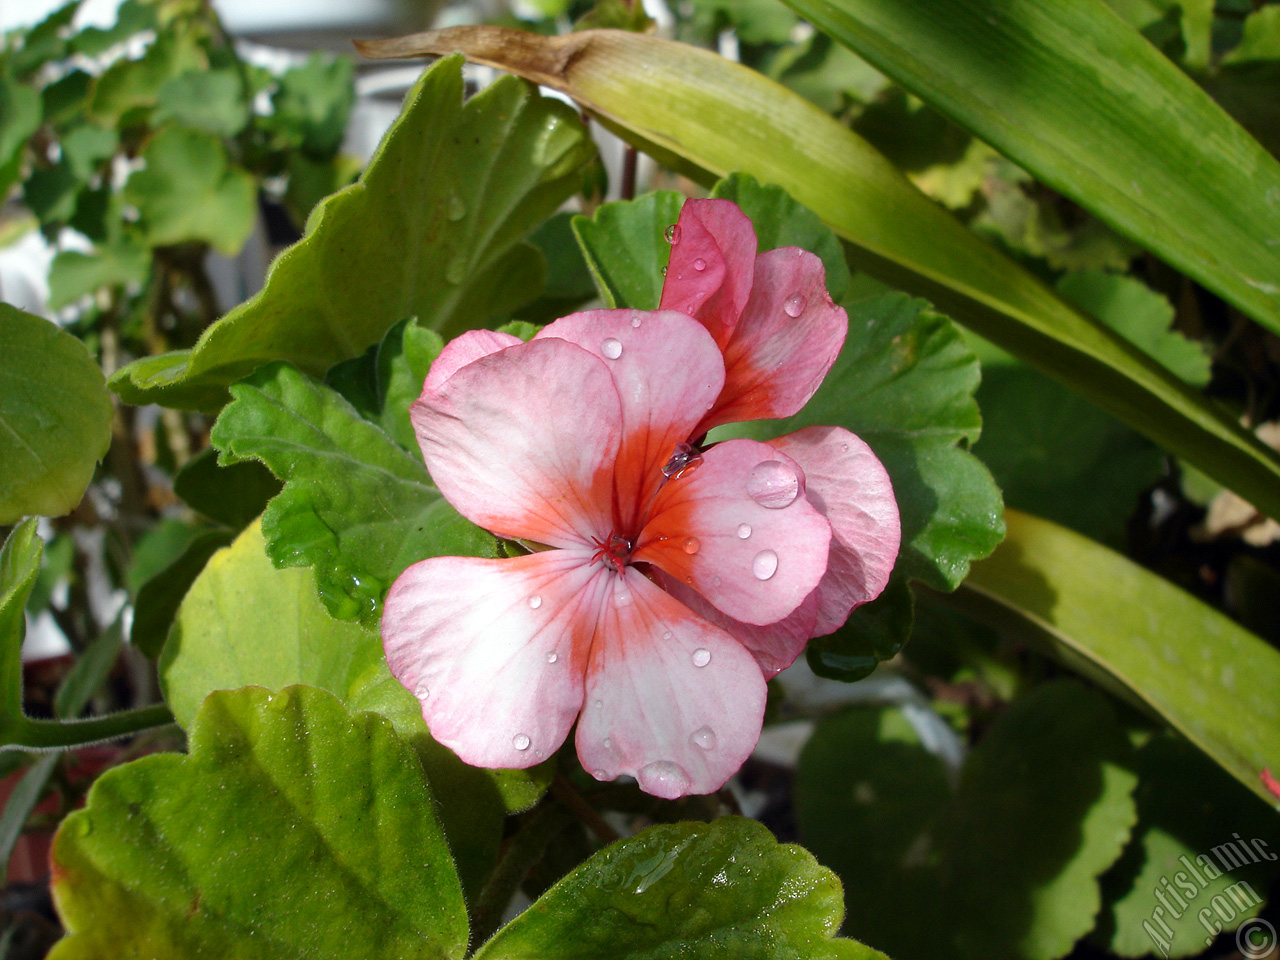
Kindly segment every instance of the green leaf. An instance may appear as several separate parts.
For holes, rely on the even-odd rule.
[[[21,716],[23,680],[20,650],[25,632],[25,605],[37,581],[43,545],[37,533],[35,517],[23,521],[13,528],[0,551],[0,716],[5,720]]]
[[[337,57],[314,51],[304,64],[288,69],[280,78],[278,87],[273,97],[274,113],[266,124],[284,131],[291,146],[299,147],[309,155],[320,159],[332,155],[341,144],[355,97],[353,61],[347,57]]]
[[[107,125],[114,126],[132,112],[146,110],[155,106],[161,88],[170,79],[188,71],[208,69],[208,57],[198,40],[196,31],[175,31],[171,29],[159,33],[138,60],[120,59],[109,66],[96,80],[88,107],[89,117]]]
[[[233,137],[242,130],[249,120],[250,106],[240,74],[232,67],[212,70],[187,72],[168,80],[159,90],[157,96],[157,108],[153,119],[157,126],[169,121],[174,121],[188,127],[222,137]]]
[[[660,302],[664,272],[670,253],[670,246],[664,236],[665,228],[677,221],[685,197],[674,191],[654,191],[633,200],[601,204],[590,218],[581,215],[573,217],[572,226],[600,294],[608,307],[628,307],[645,310],[656,310]]]
[[[341,619],[357,619],[370,626],[377,625],[386,588],[412,562],[439,555],[495,556],[496,540],[462,518],[437,494],[419,454],[405,451],[334,392],[282,364],[272,364],[231,389],[235,400],[224,409],[210,435],[225,464],[253,458],[263,461],[285,484],[284,491],[271,502],[262,521],[270,556],[278,566],[314,566],[317,588],[331,614]]]
[[[1174,318],[1174,309],[1166,299],[1135,278],[1098,271],[1084,271],[1063,276],[1056,285],[1061,294],[1087,314],[1106,324],[1192,386],[1203,388],[1210,379],[1210,359],[1201,345],[1170,329]]]
[[[186,594],[159,664],[162,686],[179,722],[189,726],[205,698],[215,690],[253,685],[275,690],[300,682],[336,695],[351,710],[368,710],[385,716],[416,749],[427,771],[469,895],[474,891],[496,858],[503,816],[534,804],[549,784],[551,766],[511,771],[482,770],[467,765],[429,736],[418,701],[389,674],[377,634],[357,625],[332,620],[323,609],[305,570],[272,568],[258,524],[252,524],[228,548],[215,553]]]
[[[39,93],[29,85],[21,83],[12,78],[0,63],[0,169],[7,167],[23,149],[30,137],[40,127],[43,111]],[[0,182],[0,186],[6,194],[11,183]]]
[[[1046,650],[1075,669],[1152,712],[1178,730],[1270,805],[1276,802],[1261,781],[1261,772],[1280,757],[1280,652],[1201,601],[1111,550],[1050,522],[1011,510],[1007,512],[1008,537],[990,558],[975,566],[961,593],[977,615]]]
[[[1182,738],[1167,734],[1152,737],[1137,753],[1135,767],[1140,779],[1136,794],[1140,820],[1124,856],[1103,879],[1107,902],[1093,938],[1121,957],[1139,957],[1156,951],[1167,958],[1202,954],[1212,929],[1205,926],[1199,910],[1209,908],[1208,918],[1230,932],[1259,910],[1276,870],[1266,855],[1277,845],[1275,813],[1257,804],[1239,784]],[[1230,907],[1226,917],[1213,909],[1216,896]]]
[[[203,240],[229,257],[237,253],[252,230],[257,211],[255,182],[250,174],[232,165],[229,154],[218,137],[181,126],[168,126],[155,135],[141,153],[146,166],[132,174],[124,187],[124,198],[137,207],[148,244],[158,246]]]
[[[542,38],[494,27],[459,27],[360,46],[367,55],[398,57],[463,50],[473,59],[503,67],[568,94],[631,142],[705,183],[737,169],[787,189],[799,202],[819,213],[844,241],[853,262],[886,281],[927,297],[940,309],[1108,409],[1169,450],[1196,464],[1269,514],[1280,515],[1280,458],[1213,406],[1103,326],[1080,315],[1021,267],[976,236],[917,190],[871,146],[805,100],[748,69],[701,50],[652,37],[605,31]],[[1250,180],[1227,205],[1253,204],[1255,224],[1267,216],[1258,186]],[[1179,243],[1193,217],[1167,231],[1168,242]],[[918,4],[892,4],[900,16],[923,16]],[[1246,162],[1221,182],[1236,182],[1255,168]],[[1188,124],[1177,137],[1200,136],[1199,128]],[[1213,140],[1204,136],[1197,152]]]
[[[108,956],[267,958],[346,955],[358,942],[361,956],[371,958],[462,958],[467,941],[467,918],[459,884],[416,757],[383,719],[370,714],[348,715],[328,693],[297,686],[278,694],[256,689],[214,694],[202,709],[191,731],[191,755],[159,754],[109,771],[92,786],[87,807],[65,819],[54,842],[55,898],[68,935],[49,955],[60,960]]]
[[[321,203],[312,214],[307,236],[276,260],[263,291],[206,330],[193,350],[133,364],[114,377],[111,386],[132,403],[158,400],[177,405],[202,405],[219,396],[222,388],[269,360],[286,359],[315,376],[377,342],[391,325],[411,316],[448,337],[500,315],[535,294],[543,269],[539,253],[519,240],[575,191],[581,170],[594,151],[571,107],[539,96],[519,81],[499,81],[462,105],[461,60],[453,58],[434,65],[408,95],[405,109],[360,180]]]
[[[883,949],[897,960],[918,960],[944,955],[1055,960],[1091,929],[1101,902],[1099,876],[1118,859],[1136,815],[1131,793],[1137,779],[1126,768],[1131,750],[1108,702],[1099,694],[1072,680],[1043,684],[1013,703],[969,756],[953,793],[942,762],[924,749],[917,733],[897,711],[860,709],[822,723],[801,755],[797,786],[798,812],[805,841],[845,879],[850,915],[845,929]],[[893,906],[910,900],[911,913]]]
[[[0,303],[0,343],[5,344],[5,362],[0,365],[0,464],[0,524],[8,524],[29,513],[57,517],[72,510],[82,497],[97,463],[110,444],[112,408],[101,371],[81,341],[48,321]]]
[[[130,643],[148,657],[154,659],[160,655],[178,610],[185,596],[212,556],[232,541],[232,534],[228,531],[206,531],[191,541],[173,561],[144,580],[137,588],[134,603],[134,612],[130,634]]]
[[[261,514],[271,499],[281,491],[281,484],[266,467],[255,461],[224,465],[217,464],[217,450],[209,447],[186,462],[173,478],[174,493],[190,506],[205,516],[236,531],[241,530]]]
[[[126,286],[130,284],[142,284],[148,277],[151,265],[151,256],[147,249],[124,238],[101,245],[91,254],[74,251],[61,251],[54,257],[49,274],[50,295],[49,300],[50,309],[58,310],[103,287]]]
[[[1280,331],[1280,261],[1275,224],[1280,217],[1280,165],[1188,78],[1100,0],[1017,0],[990,17],[989,5],[972,0],[934,0],[906,5],[887,0],[788,0],[790,7],[1049,184],[1271,328]],[[1188,63],[1208,60],[1207,20],[1203,39],[1187,46]],[[1211,1],[1193,7],[1212,18]]]
[[[564,960],[666,958],[724,958],[770,960],[793,958],[872,960],[882,955],[853,941],[832,939],[841,914],[839,882],[799,846],[779,844],[761,823],[732,816],[707,824],[687,823],[657,826],[606,848],[559,881],[524,913],[514,919],[476,953],[474,960],[531,960],[553,956]]]
[[[386,433],[401,446],[415,454],[419,449],[409,414],[409,407],[421,394],[431,364],[444,348],[444,342],[438,333],[421,327],[415,320],[392,328],[379,346],[377,359],[379,414],[378,421]]]
[[[18,48],[14,54],[14,70],[16,74],[23,75],[34,71],[49,61],[63,57],[67,47],[67,36],[76,13],[81,4],[81,0],[73,0],[57,7],[42,20],[25,33]]]

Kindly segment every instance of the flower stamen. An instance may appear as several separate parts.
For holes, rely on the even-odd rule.
[[[613,568],[615,572],[620,574],[629,561],[633,545],[630,541],[611,532],[607,540],[592,537],[592,542],[597,548],[591,559],[592,563],[599,562]]]

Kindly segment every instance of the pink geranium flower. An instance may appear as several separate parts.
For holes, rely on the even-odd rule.
[[[689,201],[681,212],[660,311],[596,310],[559,319],[528,341],[480,330],[456,338],[437,360],[411,413],[428,468],[445,498],[468,519],[532,551],[503,560],[438,556],[408,567],[387,596],[381,634],[392,673],[420,699],[431,734],[469,763],[489,767],[527,767],[553,754],[577,721],[576,747],[583,766],[601,780],[632,774],[645,791],[667,798],[716,790],[736,771],[759,739],[767,679],[794,660],[809,638],[829,632],[884,587],[898,549],[898,517],[887,475],[865,443],[841,428],[809,428],[768,443],[733,439],[702,450],[693,445],[714,425],[736,420],[789,416],[812,395],[841,348],[847,319],[826,294],[820,260],[791,248],[757,256],[750,220],[727,201]]]

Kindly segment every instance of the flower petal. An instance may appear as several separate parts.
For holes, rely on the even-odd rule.
[[[759,739],[765,702],[765,681],[755,661],[733,638],[695,615],[630,567],[611,581],[613,597],[604,605],[588,668],[584,707],[576,735],[577,752],[585,768],[602,781],[624,774],[635,776],[645,792],[667,799],[717,790],[740,767]]]
[[[638,530],[641,514],[664,479],[662,469],[678,443],[686,441],[720,394],[724,381],[724,364],[719,349],[703,326],[685,315],[669,311],[597,310],[573,314],[546,326],[534,339],[559,338],[576,344],[600,358],[612,374],[620,396],[623,437],[614,475],[616,521],[619,532]]]
[[[383,645],[392,674],[422,702],[423,716],[434,738],[454,750],[466,763],[493,768],[524,768],[548,758],[564,741],[583,703],[583,677],[597,613],[612,576],[581,551],[553,550],[504,560],[439,556],[411,565],[394,583],[386,600],[382,624]]]
[[[808,499],[829,521],[832,533],[827,569],[816,590],[817,618],[812,636],[824,636],[842,626],[853,608],[876,597],[885,587],[899,552],[901,533],[899,512],[888,473],[868,445],[854,434],[840,427],[814,426],[768,441],[771,447],[796,461],[805,471]]]
[[[517,336],[488,330],[471,330],[460,335],[448,343],[431,365],[422,392],[434,392],[460,368],[484,356],[523,342]]]
[[[706,451],[698,468],[666,483],[657,495],[649,519],[635,546],[632,559],[651,563],[694,588],[725,614],[749,624],[768,624],[791,614],[817,585],[826,569],[830,526],[804,495],[804,475],[795,463],[766,444],[740,439],[717,444]]]
[[[411,407],[410,415],[430,473],[446,499],[471,521],[507,538],[522,538],[555,546],[588,545],[593,537],[608,536],[612,518],[612,475],[621,436],[621,408],[614,380],[602,361],[578,346],[559,339],[545,339],[501,349],[461,367],[434,392],[425,392]]]
[[[763,625],[746,624],[721,612],[690,586],[673,578],[659,570],[656,575],[656,582],[697,615],[729,633],[753,655],[766,680],[772,678],[792,664],[803,651],[809,640],[815,636],[818,608],[817,591],[812,592],[793,612],[777,622]]]
[[[699,428],[701,433],[719,424],[789,417],[798,412],[815,392],[837,358],[847,333],[848,321],[845,311],[832,302],[825,286],[825,272],[821,260],[812,253],[793,247],[769,251],[756,258],[753,284],[749,300],[724,349],[727,382],[715,408]]]
[[[672,233],[673,241],[660,303],[660,309],[679,311],[695,318],[705,325],[721,348],[725,346],[747,302],[751,287],[757,243],[752,221],[731,201],[714,199],[690,200],[683,204],[678,221]]]

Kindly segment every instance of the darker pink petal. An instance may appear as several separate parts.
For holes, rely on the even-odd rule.
[[[724,382],[724,366],[720,351],[704,327],[689,317],[672,311],[598,310],[574,314],[556,321],[540,331],[535,340],[558,338],[572,342],[601,359],[614,379],[621,402],[622,441],[614,466],[615,519],[620,530],[637,530],[641,515],[664,478],[661,470],[678,442],[685,441],[719,396]]]
[[[413,564],[397,579],[386,599],[381,631],[388,664],[393,675],[421,701],[424,719],[434,738],[454,750],[466,763],[493,768],[523,768],[549,757],[564,741],[582,705],[584,669],[594,622],[612,576],[572,551],[554,550],[511,559],[440,557]]]
[[[796,461],[804,470],[809,501],[830,523],[832,537],[826,571],[816,590],[817,615],[813,636],[827,635],[843,625],[853,608],[874,598],[884,589],[897,557],[901,534],[899,513],[888,474],[867,444],[844,428],[815,425],[770,441],[768,445]]]
[[[427,392],[411,406],[411,418],[430,473],[446,499],[468,519],[504,537],[525,539],[556,546],[582,545],[608,531],[611,520],[613,470],[622,434],[620,401],[611,374],[600,359],[576,345],[559,339],[543,339],[502,349],[461,367],[434,392]]]
[[[484,356],[523,342],[513,335],[486,330],[472,330],[464,333],[448,343],[432,364],[424,384],[423,392],[435,392],[460,368]]]
[[[840,352],[849,325],[845,311],[832,302],[825,287],[825,273],[821,260],[813,254],[794,247],[769,251],[757,257],[750,298],[724,349],[726,384],[715,408],[699,428],[701,433],[719,424],[788,417],[798,412],[815,392]]]
[[[755,661],[732,637],[697,616],[630,567],[612,581],[612,594],[603,605],[586,678],[585,703],[576,734],[576,747],[583,766],[601,781],[625,774],[635,776],[645,792],[666,798],[717,791],[742,764],[759,739],[765,701],[765,681]]]
[[[764,443],[741,439],[718,444],[706,451],[699,467],[666,484],[657,495],[650,518],[637,542],[634,560],[652,563],[696,590],[720,610],[736,619],[755,624],[772,623],[790,614],[816,586],[826,570],[830,526],[804,496],[804,478],[793,462]]]
[[[675,310],[693,317],[703,323],[721,348],[725,346],[746,304],[751,290],[757,242],[751,220],[733,202],[713,199],[697,200],[685,200],[672,235],[672,246],[660,304],[662,310]]]

